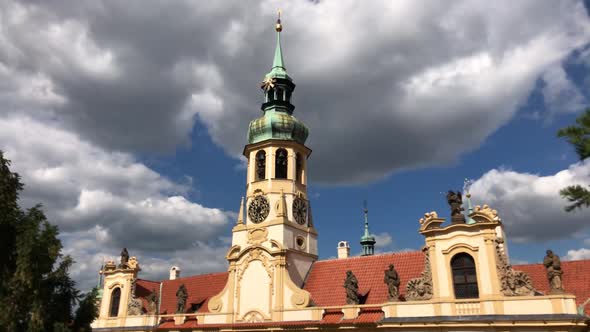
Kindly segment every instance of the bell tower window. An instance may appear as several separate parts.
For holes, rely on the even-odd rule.
[[[303,173],[301,153],[296,153],[296,161],[295,159],[296,165],[295,163],[296,169],[296,180],[298,183],[302,183],[302,175]]]
[[[117,317],[118,315],[119,308],[121,295],[121,291],[119,287],[117,287],[112,291],[111,296],[111,300],[109,314],[110,317]]]
[[[266,171],[266,154],[264,150],[261,150],[256,153],[256,180],[263,180],[265,179]]]
[[[287,161],[288,154],[286,150],[282,148],[280,148],[276,150],[275,172],[275,178],[280,179],[286,179],[287,177],[288,159]]]
[[[479,296],[477,279],[476,268],[473,258],[469,255],[465,253],[461,253],[454,256],[451,261],[451,265],[453,278],[453,283],[455,295],[455,298],[459,299],[472,298],[478,298]]]

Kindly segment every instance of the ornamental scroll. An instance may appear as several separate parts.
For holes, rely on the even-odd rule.
[[[513,270],[511,266],[508,263],[507,257],[502,247],[504,240],[500,238],[496,238],[496,260],[498,277],[500,281],[501,293],[506,296],[531,296],[539,293],[533,286],[531,279],[525,272]]]
[[[421,277],[409,280],[406,286],[406,300],[411,301],[424,300],[428,300],[432,298],[433,290],[432,275],[429,258],[429,250],[426,245],[422,250],[425,256],[425,266],[423,272],[421,273]]]

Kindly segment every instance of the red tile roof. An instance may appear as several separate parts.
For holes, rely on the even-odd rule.
[[[377,305],[387,302],[387,289],[383,279],[383,273],[390,264],[394,264],[401,280],[400,291],[401,295],[405,295],[405,286],[409,279],[419,277],[424,268],[424,254],[420,251],[383,254],[379,255],[319,261],[314,263],[303,288],[311,293],[312,303],[316,306],[341,306],[346,304],[345,293],[343,287],[346,270],[352,270],[359,282],[360,292],[366,296],[364,303]],[[202,304],[197,312],[208,312],[207,304],[209,299],[220,292],[226,284],[228,274],[223,272],[162,281],[162,295],[161,314],[174,314],[176,306],[176,291],[182,282],[186,285],[189,295],[186,308],[188,312],[192,304]],[[342,312],[338,309],[327,309],[321,321],[254,323],[198,325],[202,328],[232,328],[260,326],[264,327],[275,326],[279,327],[327,324],[369,324],[383,319],[383,313],[379,306],[364,307],[357,318],[352,320],[344,320]],[[561,262],[564,272],[563,281],[566,292],[576,295],[578,305],[590,297],[590,260]],[[523,271],[529,274],[536,289],[547,294],[549,288],[543,264],[514,265],[514,269]],[[159,291],[159,282],[138,279],[136,290],[137,296],[145,298],[153,288]],[[196,326],[198,323],[194,317],[181,326],[176,326],[170,321],[163,322],[160,328],[188,328]],[[586,314],[590,315],[590,304],[586,309]]]
[[[313,303],[317,306],[340,306],[346,304],[346,297],[343,286],[347,270],[352,270],[359,282],[359,292],[367,296],[364,304],[380,304],[388,301],[387,287],[383,280],[384,272],[390,264],[394,265],[400,277],[400,293],[405,296],[405,285],[409,279],[419,277],[424,268],[424,254],[420,251],[411,252],[391,253],[378,255],[319,261],[314,264],[303,288],[310,292]]]
[[[590,297],[590,260],[580,260],[576,261],[562,261],[561,265],[563,273],[563,285],[566,293],[570,293],[576,295],[576,304],[580,305]],[[512,267],[516,270],[519,270],[527,273],[532,279],[534,287],[539,291],[545,294],[549,293],[549,285],[545,268],[542,264],[529,264],[525,265],[519,265]],[[585,309],[586,315],[590,315],[590,304],[588,304]]]
[[[175,313],[177,304],[176,293],[180,285],[184,283],[186,287],[189,296],[185,308],[186,312],[190,311],[192,305],[200,305],[198,312],[208,312],[208,300],[213,296],[219,293],[224,288],[228,275],[227,271],[220,273],[215,273],[185,277],[172,280],[162,280],[162,290],[160,310],[160,314],[171,314]],[[159,294],[160,282],[138,279],[136,286],[136,296],[142,299],[143,304],[145,309],[147,306],[146,297],[150,294],[152,289],[155,289]]]

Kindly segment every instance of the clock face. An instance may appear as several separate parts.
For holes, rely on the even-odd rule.
[[[293,201],[293,215],[295,220],[298,224],[303,225],[306,223],[307,217],[307,206],[306,201],[300,198],[296,197]]]
[[[249,205],[248,210],[248,215],[251,221],[255,223],[259,223],[265,220],[269,214],[270,208],[268,200],[265,196],[257,196],[252,199]]]

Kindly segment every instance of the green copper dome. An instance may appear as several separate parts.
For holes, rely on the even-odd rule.
[[[260,117],[250,122],[248,134],[248,144],[254,144],[269,139],[292,140],[301,144],[304,144],[308,136],[308,129],[302,122],[293,116],[287,113],[273,110],[267,110],[262,117]]]

